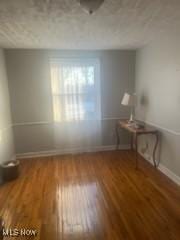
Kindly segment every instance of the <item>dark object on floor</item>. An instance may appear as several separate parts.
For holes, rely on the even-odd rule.
[[[5,227],[4,226],[4,222],[2,218],[0,216],[0,240],[3,240],[3,230]]]
[[[1,168],[2,178],[4,182],[9,181],[16,179],[19,175],[19,161],[15,160],[17,161],[11,161],[5,162],[1,164]]]

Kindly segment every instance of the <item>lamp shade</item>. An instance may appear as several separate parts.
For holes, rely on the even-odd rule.
[[[127,93],[125,93],[121,102],[122,105],[129,106],[134,106],[135,104],[135,95],[133,95],[135,94],[131,95]]]

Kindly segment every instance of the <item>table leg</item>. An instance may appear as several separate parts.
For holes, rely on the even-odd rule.
[[[135,134],[135,156],[136,166],[136,170],[138,167],[138,136],[139,135]]]
[[[117,122],[116,127],[116,140],[117,138],[116,150],[120,149],[119,148],[120,141],[119,132],[119,126]]]
[[[155,158],[156,154],[156,150],[158,145],[159,136],[158,138],[158,133],[156,133],[154,134],[156,138],[154,147],[153,152],[153,159],[154,167],[157,167],[158,165],[157,166]]]
[[[131,134],[131,150],[133,150],[134,140],[134,136],[132,132]]]

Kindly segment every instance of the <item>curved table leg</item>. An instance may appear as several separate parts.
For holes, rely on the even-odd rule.
[[[156,151],[158,144],[159,137],[158,136],[158,132],[154,134],[156,138],[154,147],[153,152],[153,159],[154,167],[157,167],[159,165],[157,164],[156,163],[155,157],[156,155]]]

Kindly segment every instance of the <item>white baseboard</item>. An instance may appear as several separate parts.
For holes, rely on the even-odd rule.
[[[80,148],[62,149],[58,149],[45,151],[33,152],[24,153],[16,154],[16,158],[19,159],[33,158],[38,157],[54,156],[68,154],[75,154],[79,153],[92,152],[107,151],[116,150],[116,145],[110,145],[106,146],[97,146],[90,148]],[[121,150],[125,150],[130,149],[130,145],[120,145],[118,149]]]
[[[160,163],[158,167],[159,170],[163,173],[174,182],[179,185],[180,185],[180,177],[178,176],[173,172],[166,167],[162,164]],[[153,165],[153,161],[152,157],[148,154],[146,153],[142,154],[140,151],[139,153],[142,157]]]

